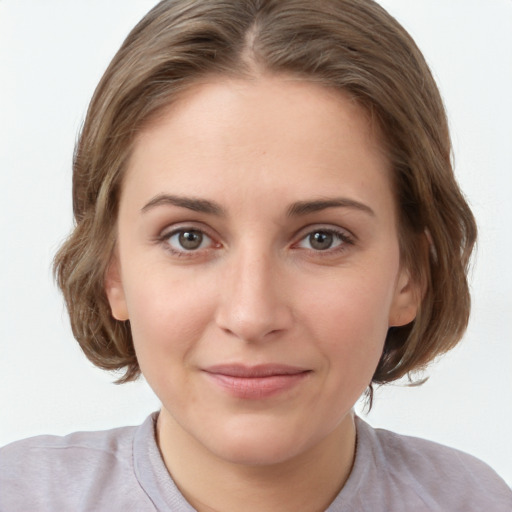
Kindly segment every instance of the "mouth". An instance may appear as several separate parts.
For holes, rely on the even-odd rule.
[[[218,365],[205,368],[203,371],[208,379],[223,391],[237,398],[259,400],[271,397],[288,391],[300,384],[312,371],[299,367],[277,364],[270,364],[250,366],[236,364],[234,365]]]

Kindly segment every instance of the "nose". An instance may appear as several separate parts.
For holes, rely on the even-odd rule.
[[[278,264],[267,254],[258,254],[253,251],[248,251],[230,260],[223,277],[221,296],[218,306],[216,316],[217,325],[225,332],[247,342],[259,342],[273,338],[277,335],[290,329],[293,319],[292,311],[286,287]]]

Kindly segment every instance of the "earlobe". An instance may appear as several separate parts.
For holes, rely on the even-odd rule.
[[[129,319],[125,296],[119,269],[119,264],[117,258],[114,256],[107,270],[104,283],[106,295],[110,305],[112,315],[116,320],[125,321]]]
[[[389,319],[389,327],[396,327],[403,326],[411,322],[415,319],[424,294],[423,287],[420,283],[415,282],[411,277],[408,271],[402,270],[398,279],[392,305],[390,310]]]

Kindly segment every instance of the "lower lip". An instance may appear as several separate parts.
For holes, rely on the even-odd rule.
[[[237,377],[223,374],[206,372],[206,375],[217,385],[234,397],[244,399],[259,400],[271,397],[292,389],[305,379],[309,374],[309,372],[303,372],[295,374],[275,375],[260,377]]]

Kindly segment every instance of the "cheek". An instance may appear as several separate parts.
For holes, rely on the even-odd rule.
[[[185,280],[163,273],[159,274],[153,270],[151,273],[140,273],[128,281],[135,284],[126,290],[127,304],[134,343],[138,357],[142,358],[147,353],[151,353],[154,360],[159,360],[153,355],[157,353],[185,353],[201,337],[213,309],[213,301],[205,290],[201,290],[189,280]]]
[[[308,297],[301,308],[306,316],[311,334],[318,342],[320,349],[330,361],[330,364],[342,364],[350,374],[355,374],[365,368],[372,372],[381,355],[388,328],[388,317],[392,299],[392,276],[373,275],[369,272],[355,272],[350,276],[348,272],[337,280],[330,280],[325,286],[313,293],[303,294]]]
[[[185,410],[191,408],[199,399],[192,384],[188,369],[194,360],[194,355],[200,346],[211,315],[211,303],[206,294],[199,294],[196,286],[174,279],[166,279],[152,281],[148,279],[141,285],[133,288],[133,293],[128,293],[128,306],[134,347],[141,371],[148,383],[163,403],[172,404]]]

